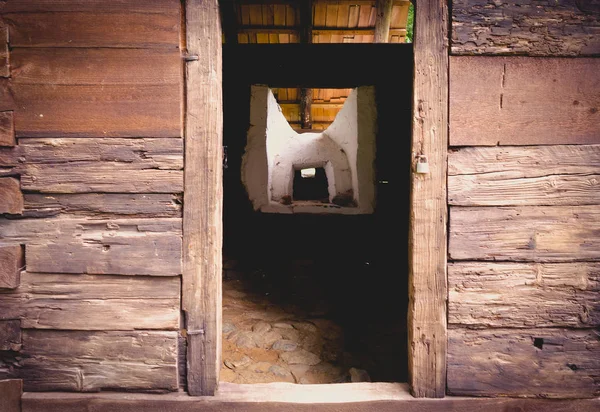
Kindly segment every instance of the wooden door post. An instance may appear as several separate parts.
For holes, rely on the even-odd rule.
[[[187,363],[187,382],[189,395],[213,395],[217,387],[220,367],[221,347],[222,197],[222,58],[221,29],[218,0],[186,0],[186,36],[189,60],[186,64],[187,98],[185,145],[184,196],[183,221],[183,265],[182,304],[185,315],[188,340]]]
[[[415,7],[413,121],[412,142],[411,204],[409,236],[409,308],[408,312],[409,356],[409,383],[414,397],[445,397],[446,383],[447,319],[447,197],[446,192],[448,125],[448,12],[446,0],[418,0]],[[426,174],[415,174],[415,164],[419,155],[426,155],[431,171]]]

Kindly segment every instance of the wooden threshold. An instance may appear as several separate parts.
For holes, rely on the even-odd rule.
[[[241,385],[221,382],[215,396],[193,397],[182,392],[165,394],[133,394],[112,392],[96,393],[25,392],[22,399],[22,412],[72,412],[84,410],[91,412],[135,411],[154,412],[164,411],[175,412],[213,411],[282,412],[350,412],[366,411],[389,412],[402,411],[407,412],[482,411],[490,412],[511,410],[528,411],[552,411],[563,412],[575,410],[579,412],[596,411],[600,409],[600,398],[588,399],[551,400],[547,399],[447,397],[443,399],[414,398],[409,394],[408,385],[400,383],[358,383],[319,385],[302,385],[283,383]]]

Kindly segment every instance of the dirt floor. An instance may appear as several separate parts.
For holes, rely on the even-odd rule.
[[[394,345],[401,337],[401,333],[391,324],[379,319],[373,319],[368,324],[358,317],[344,318],[340,313],[351,315],[358,312],[339,310],[325,287],[314,279],[314,263],[310,261],[296,261],[291,265],[287,276],[278,276],[276,281],[270,273],[259,270],[247,271],[235,269],[235,262],[226,263],[226,275],[223,281],[223,333],[221,381],[236,383],[253,383],[286,382],[305,384],[380,381],[396,381],[398,360],[404,358],[402,353],[394,353]]]

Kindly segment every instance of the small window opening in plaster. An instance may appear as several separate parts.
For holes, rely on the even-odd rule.
[[[303,169],[295,171],[293,186],[293,201],[297,201],[301,200],[328,203],[329,199],[328,182],[324,167],[316,167],[318,168]],[[306,173],[305,170],[310,170],[312,173]]]

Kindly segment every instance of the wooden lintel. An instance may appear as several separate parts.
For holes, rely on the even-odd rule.
[[[248,5],[256,4],[254,5],[265,4],[271,5],[274,4],[282,4],[297,5],[298,0],[238,0],[239,4]],[[320,3],[339,4],[364,5],[373,5],[375,2],[375,0],[316,0]],[[393,5],[407,5],[411,0],[393,0]]]
[[[412,150],[412,157],[415,165],[419,155],[427,155],[430,172],[426,174],[411,173],[409,236],[409,271],[408,346],[409,382],[413,396],[439,398],[445,396],[446,386],[447,320],[447,203],[446,186],[448,139],[448,26],[448,2],[436,0],[419,0],[415,15]]]
[[[318,102],[312,102],[311,106],[314,108],[333,109],[340,109],[343,107],[343,103],[338,103]],[[299,102],[295,103],[279,103],[279,104],[282,108],[303,106],[302,105],[302,98]]]
[[[222,56],[221,29],[218,0],[188,0],[186,4],[186,33],[188,53],[200,56],[199,60],[187,63],[187,99],[185,147],[183,234],[183,283],[182,306],[186,315],[187,345],[187,382],[189,395],[214,395],[219,379],[221,351],[222,203],[223,160],[222,135],[223,120],[222,115]]]
[[[393,0],[377,0],[376,7],[376,17],[374,37],[374,43],[387,43],[389,40],[391,17],[392,16]]]

